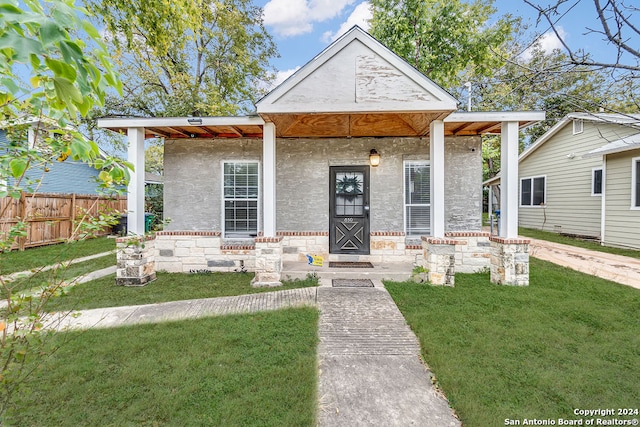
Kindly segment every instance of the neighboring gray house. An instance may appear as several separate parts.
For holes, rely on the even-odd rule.
[[[604,244],[612,246],[640,249],[640,115],[626,116],[620,119],[624,123],[625,131],[619,133],[619,139],[615,139],[599,148],[592,151],[586,155],[601,161],[603,165],[602,225],[601,238]]]
[[[639,213],[632,205],[632,159],[638,155],[636,142],[640,131],[640,116],[598,113],[571,113],[561,120],[519,156],[519,225],[523,227],[594,238],[608,245],[640,248],[640,232]],[[485,185],[495,186],[500,180],[500,176],[485,182]]]
[[[311,255],[329,261],[403,262],[410,272],[413,263],[428,265],[432,281],[444,283],[453,278],[453,271],[471,271],[488,267],[491,258],[488,232],[483,234],[481,220],[482,192],[481,134],[502,133],[504,164],[512,164],[506,200],[502,239],[495,245],[523,243],[517,240],[517,159],[518,129],[545,118],[542,112],[459,113],[454,98],[358,27],[354,27],[256,104],[257,115],[244,117],[136,118],[101,119],[98,126],[129,135],[129,159],[140,171],[144,163],[144,138],[165,137],[164,190],[165,217],[172,219],[170,225],[145,247],[151,253],[145,275],[154,268],[171,271],[248,269],[256,272],[256,283],[277,283],[290,264],[306,262]],[[134,174],[129,190],[129,230],[142,230],[142,174]],[[513,276],[505,282],[526,284]],[[528,268],[518,268],[521,273],[528,279]],[[447,246],[441,252],[434,249],[439,245]],[[495,273],[504,275],[504,267]]]
[[[39,165],[34,165],[29,171],[27,177],[35,183],[30,186],[32,190],[41,193],[68,194],[97,194],[97,177],[100,171],[85,163],[68,158],[63,161],[59,161],[53,158],[45,164]],[[20,125],[29,125],[29,127],[25,132],[25,139],[19,143],[32,144],[35,139],[35,129],[47,132],[47,126],[36,120],[20,122]],[[0,150],[4,151],[10,149],[10,142],[8,139],[6,129],[0,129]]]

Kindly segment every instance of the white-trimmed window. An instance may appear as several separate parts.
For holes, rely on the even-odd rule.
[[[537,207],[546,204],[546,176],[540,176],[536,177],[532,177],[522,178],[520,181],[520,206],[524,207],[531,206]]]
[[[404,168],[405,233],[409,236],[414,235],[429,235],[430,231],[430,166],[429,161],[404,161]]]
[[[634,209],[640,209],[640,157],[632,158],[632,193],[631,197],[632,201],[631,208]]]
[[[573,123],[573,134],[579,134],[583,132],[583,119],[574,119],[572,123]]]
[[[591,195],[594,196],[601,196],[603,192],[603,167],[592,168],[592,187],[591,185],[592,190]]]
[[[230,238],[243,238],[256,236],[258,232],[259,194],[259,163],[255,161],[236,161],[223,163],[223,216],[224,236]]]

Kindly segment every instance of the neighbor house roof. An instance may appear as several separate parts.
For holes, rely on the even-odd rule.
[[[522,161],[538,149],[568,124],[575,120],[580,120],[601,123],[606,123],[630,126],[640,128],[640,115],[613,114],[605,113],[579,113],[577,112],[568,114],[564,117],[530,146],[527,150],[520,154],[519,161]]]
[[[605,145],[597,149],[590,151],[582,157],[593,157],[603,155],[616,153],[636,149],[640,149],[640,133],[638,133],[612,142]]]

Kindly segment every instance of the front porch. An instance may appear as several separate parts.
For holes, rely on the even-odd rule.
[[[200,117],[98,120],[98,126],[129,135],[129,160],[135,167],[129,189],[129,230],[138,235],[144,234],[144,138],[165,138],[165,214],[174,222],[145,247],[156,269],[185,272],[205,270],[256,272],[255,286],[277,286],[287,265],[304,262],[309,257],[320,257],[326,262],[348,257],[381,266],[397,263],[429,269],[431,282],[452,285],[455,272],[483,270],[496,257],[495,282],[525,284],[504,273],[511,268],[504,261],[499,267],[497,259],[512,250],[491,252],[492,246],[509,245],[517,236],[518,193],[517,162],[519,129],[545,118],[542,112],[456,112],[456,99],[358,28],[354,28],[257,103],[257,115],[244,117]],[[502,139],[503,193],[501,212],[500,242],[493,242],[481,232],[481,135],[500,134]],[[369,153],[379,155],[374,163]]]

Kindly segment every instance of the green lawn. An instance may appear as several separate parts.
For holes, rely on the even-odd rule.
[[[255,288],[249,285],[254,273],[220,273],[202,274],[168,273],[158,272],[156,281],[150,283],[143,287],[130,287],[116,286],[114,275],[75,286],[64,296],[50,300],[46,308],[51,311],[60,311],[145,304],[182,300],[229,296],[313,286],[317,286],[317,280],[313,279],[284,281],[282,286],[274,288],[264,287]]]
[[[6,419],[0,424],[10,426],[285,426],[315,426],[317,373],[316,353],[318,313],[316,309],[302,308],[255,314],[209,318],[179,322],[67,333],[54,336],[54,340],[68,340],[29,379],[26,392],[14,400]]]
[[[640,258],[640,251],[638,250],[617,248],[606,246],[602,246],[598,242],[590,240],[584,240],[551,232],[525,228],[519,228],[518,232],[522,236],[564,244],[575,246],[592,250],[619,255]]]
[[[544,419],[573,418],[574,408],[612,408],[637,407],[640,393],[640,291],[532,258],[529,287],[496,286],[489,283],[489,274],[457,274],[455,288],[405,283],[388,283],[387,288],[420,340],[424,359],[436,375],[438,383],[466,427],[482,427],[504,425],[504,419]]]
[[[0,254],[0,274],[5,275],[16,272],[34,269],[64,261],[104,252],[110,251],[116,249],[115,239],[104,237],[99,238],[90,239],[68,243],[63,243],[59,244],[27,249],[23,252],[15,251]]]

